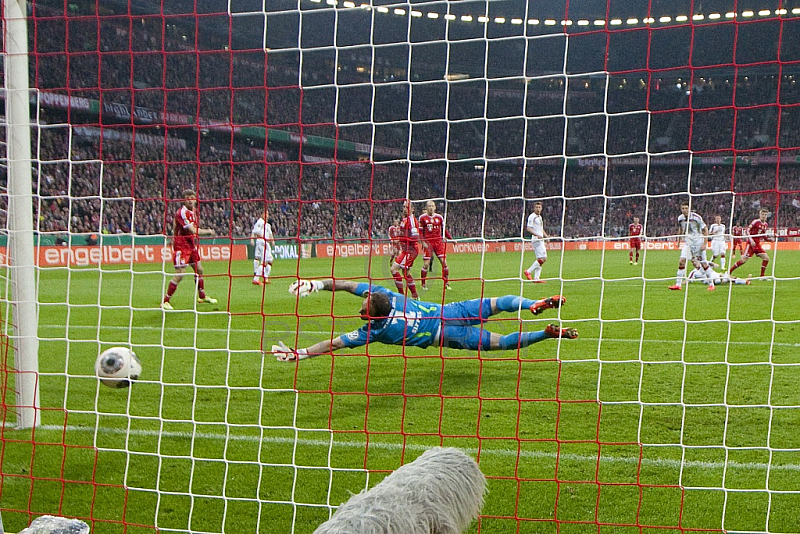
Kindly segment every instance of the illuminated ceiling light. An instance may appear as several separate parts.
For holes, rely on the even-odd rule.
[[[332,6],[336,6],[338,2],[338,0],[327,0],[326,2],[327,4]]]
[[[495,23],[500,24],[504,24],[506,21],[507,20],[503,17],[496,17],[494,20]]]
[[[523,20],[519,18],[515,18],[511,19],[511,24],[515,25],[519,25],[523,23]]]
[[[629,25],[634,25],[639,23],[638,19],[634,18],[630,18],[626,20],[626,23]]]
[[[355,7],[355,3],[350,1],[345,1],[342,5],[346,8],[353,8]]]
[[[709,15],[709,19],[714,20],[721,18],[721,14],[717,13],[713,13]]]
[[[483,16],[479,16],[477,20],[479,21],[477,22],[486,23],[490,21],[489,17]]]
[[[793,8],[791,12],[793,14],[800,14],[800,8]]]
[[[401,16],[406,14],[406,11],[403,9],[399,8],[395,8],[394,10],[394,14],[398,15],[402,15]]]
[[[671,21],[672,20],[671,17],[667,16],[663,16],[659,18],[659,22],[663,23],[667,23]]]
[[[726,18],[731,19],[736,17],[736,13],[732,12],[727,12],[725,15]]]
[[[643,19],[643,21],[642,22],[646,24],[651,24],[655,22],[655,19],[651,17],[650,17]]]
[[[539,19],[529,19],[528,22],[529,25],[536,25],[540,24],[540,23]]]
[[[371,5],[370,5],[366,3],[362,3],[360,6],[361,9],[366,10],[367,10],[371,9]]]
[[[610,22],[611,25],[620,25],[622,24],[622,20],[620,19],[612,19]]]
[[[571,26],[573,23],[573,21],[571,20],[562,20],[561,23],[562,26]]]
[[[429,12],[427,15],[427,17],[431,19],[435,19],[439,18],[439,13],[433,12]]]
[[[769,16],[771,13],[771,11],[769,10],[760,10],[758,13],[759,16]]]
[[[423,16],[423,13],[419,11],[413,10],[410,13],[412,17],[416,17],[418,18]]]
[[[312,2],[319,3],[322,1],[320,0],[311,0]]]
[[[700,14],[696,14],[692,16],[692,20],[699,21],[704,19],[704,15]]]
[[[749,10],[745,11],[743,11],[742,14],[743,17],[750,17],[754,16],[754,12]]]
[[[388,13],[388,8],[381,6],[380,6],[376,8],[378,12],[383,13]]]
[[[554,26],[556,23],[556,21],[552,19],[546,19],[544,22],[545,25],[550,26]]]
[[[584,19],[580,20],[578,20],[578,25],[581,26],[585,26],[589,25],[589,21]]]
[[[676,22],[686,22],[688,19],[688,17],[684,15],[680,15],[682,16],[678,16],[675,18]]]
[[[461,17],[461,21],[466,22],[471,22],[473,21],[473,17],[470,15],[462,15]]]
[[[597,26],[603,26],[607,23],[605,22],[607,21],[598,19],[594,21],[594,25]]]
[[[786,15],[788,12],[788,10],[786,9],[779,9],[775,10],[775,12],[776,15]]]
[[[449,14],[445,14],[444,17],[447,20],[456,20],[456,16],[448,13]]]

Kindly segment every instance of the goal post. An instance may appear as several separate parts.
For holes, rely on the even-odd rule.
[[[18,0],[4,1],[3,39],[5,47],[4,51],[7,161],[8,233],[8,250],[7,267],[11,284],[6,317],[13,331],[9,336],[14,353],[14,380],[16,395],[16,427],[24,429],[34,427],[41,422],[39,398],[38,361],[38,316],[34,252],[31,147],[30,92],[28,80],[28,53],[27,2]]]

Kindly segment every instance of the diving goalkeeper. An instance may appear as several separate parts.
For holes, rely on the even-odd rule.
[[[294,295],[304,297],[321,290],[332,291],[345,291],[363,298],[359,314],[366,324],[349,333],[295,350],[288,347],[282,342],[272,346],[272,351],[280,361],[300,360],[326,354],[344,348],[356,348],[372,342],[419,347],[439,346],[457,349],[490,351],[522,348],[545,339],[561,337],[571,339],[578,338],[578,330],[550,324],[544,330],[533,332],[518,332],[505,335],[490,332],[478,326],[490,317],[501,312],[513,312],[527,308],[534,316],[550,308],[558,308],[565,303],[565,298],[557,295],[536,301],[512,295],[448,303],[444,305],[408,299],[383,287],[345,280],[320,280],[298,280],[290,285],[289,292]]]

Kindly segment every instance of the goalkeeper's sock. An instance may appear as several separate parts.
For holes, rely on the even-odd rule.
[[[517,296],[507,295],[496,298],[496,306],[500,311],[509,312],[515,312],[521,309],[526,310],[530,308],[537,301]]]
[[[499,348],[502,350],[506,350],[519,348],[523,348],[548,338],[545,331],[540,331],[536,332],[530,332],[514,333],[502,336],[499,342]]]
[[[764,277],[765,275],[766,269],[769,262],[769,260],[762,260],[761,269],[761,277]]]

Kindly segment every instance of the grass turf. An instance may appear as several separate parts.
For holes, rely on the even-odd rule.
[[[650,251],[638,267],[629,265],[626,252],[577,251],[551,255],[542,272],[548,284],[521,282],[518,275],[531,259],[515,253],[449,256],[454,290],[443,292],[441,280],[434,279],[422,299],[441,302],[516,293],[533,299],[563,293],[567,305],[534,318],[530,313],[497,315],[486,327],[493,331],[539,330],[552,321],[579,328],[578,340],[548,340],[519,351],[483,352],[372,346],[291,364],[260,354],[278,339],[301,346],[359,327],[358,297],[323,292],[298,301],[285,291],[294,276],[372,279],[392,288],[385,259],[344,258],[276,262],[271,285],[261,288],[250,283],[251,262],[206,263],[206,287],[219,305],[194,304],[191,283],[185,279],[172,301],[177,311],[165,314],[157,308],[166,280],[160,266],[138,265],[133,269],[51,269],[39,271],[42,426],[34,432],[3,430],[1,507],[7,531],[22,530],[32,515],[47,513],[94,519],[93,532],[183,531],[220,532],[312,532],[334,507],[433,445],[457,446],[478,459],[490,488],[480,525],[482,533],[620,532],[700,530],[795,532],[800,528],[800,439],[794,430],[800,422],[800,314],[795,307],[800,291],[795,269],[800,253],[780,251],[769,269],[776,279],[755,281],[749,286],[719,286],[711,293],[701,284],[687,284],[680,293],[666,290],[674,281],[678,253]],[[92,373],[98,351],[116,345],[131,345],[143,361],[143,377],[129,390],[112,390],[98,384]],[[761,263],[753,259],[735,274],[756,273]]]

